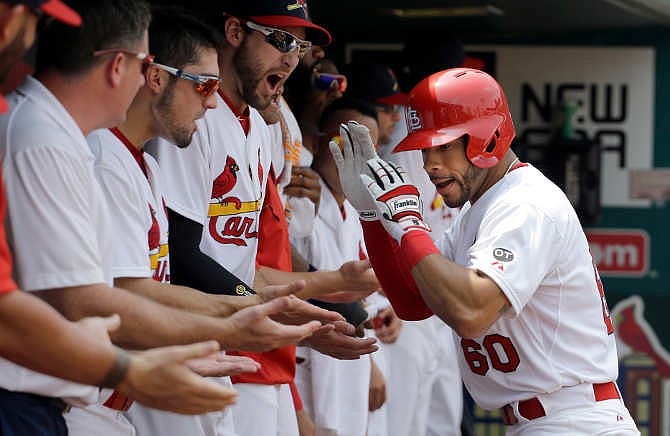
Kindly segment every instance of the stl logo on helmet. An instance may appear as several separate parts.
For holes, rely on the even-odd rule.
[[[220,175],[216,177],[213,183],[212,192],[208,210],[209,226],[209,233],[214,240],[222,244],[231,244],[239,246],[247,246],[245,239],[257,238],[255,218],[241,215],[251,212],[257,212],[260,207],[260,199],[249,201],[242,201],[237,196],[227,195],[237,184],[240,168],[233,157],[227,156],[225,167]],[[218,225],[220,217],[226,219],[222,226]]]
[[[421,120],[416,110],[407,105],[406,110],[406,119],[408,132],[411,133],[415,131],[423,128]]]

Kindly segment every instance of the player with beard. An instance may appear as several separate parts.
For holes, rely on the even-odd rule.
[[[376,156],[365,128],[353,123],[341,126],[341,135],[345,137],[344,155],[336,143],[330,144],[347,197],[361,214],[368,251],[381,276],[386,293],[400,317],[420,320],[434,313],[453,328],[453,339],[463,380],[475,402],[486,410],[499,409],[508,435],[595,434],[640,435],[617,387],[618,364],[614,328],[605,298],[605,292],[578,217],[564,193],[535,168],[520,161],[511,148],[516,133],[502,87],[484,71],[468,68],[453,68],[436,73],[420,81],[410,93],[408,108],[409,134],[394,151],[421,150],[426,172],[449,207],[463,207],[454,224],[435,245],[428,233],[429,227],[422,219],[418,189],[406,181],[404,171]]]
[[[171,259],[186,266],[182,270],[173,262],[172,279],[207,292],[217,292],[217,273],[212,269],[203,270],[202,266],[214,260],[248,284],[256,282],[284,283],[300,278],[307,279],[306,292],[300,294],[355,290],[371,291],[379,287],[367,262],[351,262],[339,270],[314,273],[293,273],[263,266],[257,275],[258,221],[265,198],[266,186],[271,165],[270,132],[258,111],[276,106],[284,83],[297,64],[299,56],[311,46],[305,38],[324,44],[330,42],[330,34],[309,21],[304,2],[254,0],[245,2],[228,2],[209,15],[224,36],[219,52],[219,66],[223,80],[217,108],[207,112],[189,148],[179,151],[162,140],[157,141],[154,152],[161,167],[171,175],[166,187],[170,224]],[[236,385],[240,394],[238,406],[233,410],[236,430],[245,435],[297,434],[296,420],[288,383],[293,379],[295,368],[294,349],[275,350],[273,357],[254,355],[254,359],[261,359],[262,369],[254,379],[247,378]],[[310,344],[339,357],[356,358],[375,349],[374,340],[351,337],[353,326],[336,322],[337,329],[309,339]],[[241,287],[240,294],[249,290]]]
[[[259,303],[278,295],[275,288],[265,289],[263,294],[237,298],[225,295],[203,293],[190,288],[170,284],[170,264],[168,244],[168,223],[164,203],[160,171],[154,159],[143,151],[143,146],[149,139],[158,136],[168,139],[180,148],[188,146],[196,129],[195,121],[201,118],[207,109],[216,107],[215,93],[219,86],[216,37],[213,31],[179,10],[168,8],[154,11],[150,31],[150,44],[160,62],[151,62],[145,73],[146,82],[131,104],[126,121],[115,128],[94,131],[87,139],[96,158],[95,171],[110,209],[115,237],[113,248],[113,266],[114,284],[169,306],[213,316],[226,316],[243,307]],[[160,412],[137,405],[130,409],[129,415],[138,434],[208,434],[204,423],[211,417],[191,417]],[[212,372],[207,371],[207,361],[198,362],[202,375],[219,376],[257,370],[259,365],[249,358],[233,356],[219,356]],[[296,299],[291,322],[306,316],[328,322],[339,320],[337,314],[327,312]],[[232,290],[242,282],[230,274],[226,281],[220,283],[221,288]],[[131,403],[118,397],[113,400],[121,405],[122,410],[129,410]],[[286,292],[296,290],[289,287]]]
[[[7,176],[8,234],[17,265],[16,278],[23,289],[36,292],[68,317],[77,320],[86,316],[119,313],[124,321],[114,333],[114,341],[134,349],[144,349],[160,345],[184,344],[214,338],[227,347],[266,350],[299,340],[321,326],[317,321],[302,326],[284,326],[269,319],[267,315],[282,311],[293,304],[288,297],[241,310],[225,319],[204,316],[161,305],[113,286],[112,257],[108,210],[102,190],[94,175],[94,158],[84,137],[93,130],[125,122],[127,108],[146,79],[142,73],[149,63],[147,28],[151,17],[148,3],[135,0],[112,0],[101,3],[71,0],[70,4],[88,25],[75,28],[56,22],[43,29],[37,53],[36,77],[30,77],[8,98],[13,104],[9,114],[1,118],[3,170]],[[118,393],[55,379],[0,360],[0,398],[10,411],[16,404],[28,404],[29,410],[22,414],[13,410],[3,422],[3,434],[128,434],[129,430],[116,402]],[[220,345],[205,343],[189,347],[160,350],[137,360],[121,351],[118,362],[102,385],[120,387],[140,401],[183,413],[201,413],[222,408],[235,400],[234,391],[200,378],[182,364],[186,358],[212,354]],[[76,406],[63,416],[65,404],[59,397]],[[135,379],[144,368],[146,381]],[[60,354],[58,362],[68,362],[70,357]],[[128,372],[130,385],[120,384]],[[90,105],[99,98],[105,105]],[[159,371],[146,371],[166,363]],[[240,335],[240,322],[247,326]],[[249,333],[245,340],[246,346],[238,341]],[[133,370],[133,362],[141,367]]]

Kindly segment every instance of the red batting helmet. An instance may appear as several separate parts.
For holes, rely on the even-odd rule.
[[[467,68],[455,68],[436,73],[421,81],[410,93],[406,116],[409,135],[395,148],[394,152],[434,147],[453,141],[465,135],[469,136],[466,153],[469,160],[477,167],[488,168],[497,164],[508,150],[515,135],[513,123],[502,88],[492,77],[483,71]]]

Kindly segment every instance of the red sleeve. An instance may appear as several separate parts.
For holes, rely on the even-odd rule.
[[[292,396],[295,409],[297,411],[303,410],[304,408],[300,395],[294,382],[295,381],[291,381],[289,384],[290,389]]]
[[[421,320],[433,316],[432,312],[425,303],[411,274],[411,269],[404,257],[403,251],[394,239],[390,237],[379,221],[361,221],[364,232],[365,241],[370,261],[377,277],[387,297],[391,303],[397,315],[404,320]]]
[[[11,275],[12,269],[12,260],[10,251],[6,242],[5,227],[4,229],[6,206],[6,201],[4,187],[0,182],[0,294],[4,294],[16,290],[17,287],[13,280]],[[0,179],[1,181],[1,172],[0,174]]]

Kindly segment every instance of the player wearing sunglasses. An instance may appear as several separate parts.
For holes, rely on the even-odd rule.
[[[145,81],[129,108],[127,120],[116,127],[93,132],[87,139],[96,159],[95,171],[107,203],[115,237],[112,246],[112,269],[115,285],[139,294],[171,307],[177,307],[205,315],[226,316],[245,306],[260,303],[262,299],[253,296],[241,298],[203,293],[190,288],[171,284],[168,218],[166,214],[160,169],[153,158],[144,152],[144,144],[153,137],[166,138],[174,148],[188,147],[197,128],[196,123],[207,111],[217,107],[216,91],[220,82],[215,38],[210,29],[182,12],[170,8],[153,10],[149,32],[151,45],[161,63],[152,62],[144,72]],[[126,414],[139,434],[182,435],[200,435],[203,428],[214,427],[216,422],[230,421],[230,411],[191,417],[165,413],[136,404]],[[220,376],[258,370],[258,365],[249,358],[236,356],[220,356],[214,364],[218,371],[202,375]],[[219,293],[230,292],[244,283],[230,275],[218,283]],[[129,401],[120,401],[124,410],[130,405]]]
[[[331,290],[358,289],[378,286],[369,282],[367,264],[353,272],[320,271],[316,273],[291,273],[257,264],[259,225],[260,216],[270,207],[266,201],[272,163],[270,145],[273,140],[259,111],[277,106],[285,81],[299,62],[301,40],[326,45],[331,39],[327,32],[309,21],[304,0],[247,0],[238,2],[226,2],[227,10],[213,4],[209,15],[223,36],[219,51],[220,75],[224,78],[219,93],[218,107],[207,112],[191,146],[181,151],[159,139],[154,152],[162,168],[170,174],[166,187],[171,239],[184,241],[182,250],[171,251],[174,277],[181,276],[187,284],[203,291],[215,292],[218,272],[202,267],[213,260],[248,283],[282,283],[299,278],[313,277],[301,294],[323,291],[326,280]],[[295,351],[293,347],[285,347],[268,353],[254,353],[253,358],[261,363],[263,370],[256,374],[244,374],[233,379],[239,395],[237,404],[233,409],[236,434],[248,436],[298,435],[298,431],[290,387],[295,373]],[[345,334],[352,325],[337,323],[334,330],[319,332],[310,344],[316,346],[337,341],[342,347],[329,352],[343,351],[347,358],[356,358],[375,349],[374,340],[354,338]],[[274,220],[282,220],[283,211],[272,208]],[[286,34],[271,33],[274,29],[283,30]],[[276,247],[276,253],[284,255],[285,250]]]

